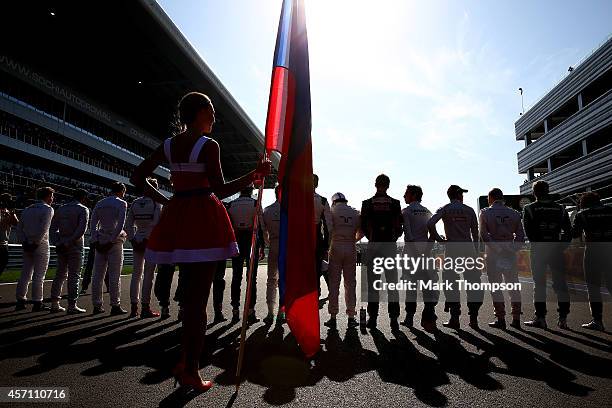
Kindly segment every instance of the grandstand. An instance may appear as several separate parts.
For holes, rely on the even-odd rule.
[[[196,90],[208,93],[216,107],[217,123],[212,135],[221,145],[223,170],[227,179],[235,178],[254,168],[263,147],[263,135],[154,0],[87,2],[69,0],[60,2],[25,0],[17,2],[3,2],[0,8],[3,18],[0,35],[11,40],[0,49],[0,189],[16,196],[18,208],[23,208],[33,196],[33,190],[42,183],[56,188],[60,203],[77,187],[84,187],[95,196],[105,195],[110,182],[117,180],[128,184],[128,195],[138,194],[129,184],[129,177],[135,166],[175,130],[172,126],[177,100],[187,91]],[[163,191],[171,195],[169,170],[160,166],[155,172]],[[33,26],[46,35],[34,37],[23,34],[23,28]],[[275,182],[273,177],[268,180],[269,185]]]
[[[540,180],[548,181],[551,191],[565,197],[565,202],[574,203],[580,193],[587,191],[596,191],[604,198],[612,198],[612,36],[606,41],[589,55],[579,64],[569,70],[567,76],[538,101],[515,122],[515,139],[524,141],[525,146],[517,155],[519,173],[526,174],[527,178],[520,188],[521,195],[530,194],[534,182]]]

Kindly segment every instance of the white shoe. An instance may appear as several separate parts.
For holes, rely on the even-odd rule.
[[[580,326],[585,329],[597,331],[601,331],[603,332],[605,330],[603,324],[601,320],[592,320],[591,322],[584,324]]]
[[[524,322],[524,326],[531,327],[543,329],[547,329],[547,325],[546,320],[544,317],[534,317],[534,319],[533,320]]]

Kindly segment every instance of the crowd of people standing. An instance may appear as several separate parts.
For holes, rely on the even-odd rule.
[[[249,323],[256,323],[257,261],[262,261],[268,248],[265,324],[285,322],[283,305],[278,303],[278,267],[280,215],[279,188],[275,190],[277,200],[261,212],[253,196],[253,186],[271,171],[270,162],[262,159],[255,170],[236,180],[225,182],[221,168],[218,143],[208,137],[215,121],[213,105],[205,94],[189,93],[180,101],[178,114],[184,126],[182,132],[167,140],[135,170],[131,182],[144,193],[130,204],[125,201],[126,186],[118,182],[111,184],[110,194],[88,209],[88,192],[77,188],[71,201],[53,210],[54,190],[48,186],[37,189],[37,202],[24,210],[19,218],[4,204],[10,197],[0,199],[0,270],[6,266],[8,238],[12,227],[23,250],[23,269],[16,291],[16,310],[26,309],[28,287],[32,285],[32,311],[86,313],[87,309],[78,304],[85,232],[90,229],[92,314],[105,313],[102,290],[105,277],[110,295],[110,314],[169,318],[170,288],[177,265],[180,272],[176,297],[180,302],[183,354],[172,373],[180,384],[202,391],[213,385],[199,377],[199,357],[205,342],[201,323],[206,321],[206,305],[212,287],[214,320],[223,320],[226,260],[232,260],[230,301],[233,322],[239,321],[245,261],[255,252],[255,266],[247,315]],[[389,246],[377,244],[394,243],[403,236],[405,253],[414,256],[430,254],[433,241],[449,243],[445,257],[476,256],[478,241],[485,242],[487,257],[486,273],[490,282],[517,283],[516,246],[509,245],[501,252],[497,244],[531,242],[535,317],[523,323],[520,292],[510,291],[512,326],[546,327],[546,269],[551,268],[558,304],[558,326],[567,330],[570,298],[561,258],[565,242],[584,233],[586,239],[585,270],[593,320],[582,327],[603,331],[600,287],[603,281],[612,293],[611,258],[602,244],[612,241],[612,209],[602,205],[596,193],[585,193],[580,208],[572,226],[564,207],[551,199],[546,182],[540,180],[532,186],[536,201],[526,206],[522,214],[504,205],[503,191],[494,187],[488,194],[489,206],[477,213],[462,201],[466,190],[454,184],[447,189],[449,202],[433,213],[422,204],[423,189],[410,183],[404,193],[405,208],[387,193],[391,182],[383,173],[375,179],[376,194],[362,203],[360,211],[348,205],[347,197],[338,191],[329,201],[317,193],[318,177],[313,176],[315,217],[317,277],[327,283],[329,320],[324,325],[336,329],[338,316],[340,285],[343,281],[348,327],[357,327],[357,242],[365,236],[369,241],[366,257],[368,289],[367,327],[376,328],[379,312],[378,292],[371,289],[375,276],[370,265],[375,256],[387,256]],[[130,241],[135,256],[130,288],[130,311],[121,305],[121,275],[125,241]],[[436,305],[440,296],[436,289],[423,292],[422,328],[431,332],[437,330]],[[444,310],[450,314],[445,327],[460,329],[461,295],[456,288],[445,292]],[[166,162],[171,170],[175,193],[171,200],[159,192],[155,179],[149,178],[154,168]],[[56,275],[51,286],[51,306],[43,304],[43,283],[50,257],[50,237],[54,237],[58,259]],[[466,292],[470,327],[477,329],[484,291],[472,290]],[[500,293],[493,294],[495,318],[490,327],[506,329],[504,296]],[[443,271],[442,280],[480,282],[482,272]],[[416,292],[409,292],[406,299],[404,325],[412,328],[417,309]],[[399,330],[400,304],[390,292],[387,309],[392,330]],[[438,282],[438,271],[422,267],[407,279]],[[152,290],[160,301],[160,313],[151,308]],[[61,303],[64,282],[68,285],[66,309]],[[239,198],[224,204],[220,200],[240,192]],[[259,224],[252,249],[254,221],[256,217]],[[440,235],[435,226],[442,220],[445,235]],[[395,279],[389,271],[387,281]]]

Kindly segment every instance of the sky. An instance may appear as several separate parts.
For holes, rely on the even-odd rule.
[[[433,211],[447,202],[446,189],[452,183],[469,190],[464,197],[465,203],[476,208],[478,196],[485,195],[493,187],[500,187],[507,194],[517,194],[527,175],[518,175],[516,153],[524,147],[524,142],[515,140],[514,125],[521,111],[521,98],[517,88],[523,87],[525,109],[534,104],[581,60],[601,44],[612,32],[612,1],[555,1],[321,0],[305,0],[310,53],[313,157],[314,171],[320,176],[319,193],[329,198],[336,192],[343,192],[354,207],[374,194],[374,178],[383,172],[391,178],[390,196],[402,200],[406,184],[420,184],[424,191],[423,204]],[[273,57],[281,0],[158,0],[162,7],[259,128],[264,130]],[[263,198],[265,205],[273,201],[273,192],[267,191]]]

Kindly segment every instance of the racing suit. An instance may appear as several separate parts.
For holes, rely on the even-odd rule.
[[[131,278],[130,293],[131,303],[136,304],[141,300],[144,305],[149,305],[151,300],[151,294],[156,265],[145,261],[144,255],[148,238],[153,228],[159,220],[162,206],[148,197],[138,197],[131,205],[127,213],[125,229],[128,239],[132,242],[133,252],[133,270]],[[142,283],[142,298],[140,298],[141,285]]]
[[[550,267],[553,283],[553,289],[557,296],[559,318],[565,318],[570,312],[570,300],[563,255],[565,249],[571,239],[571,224],[568,215],[563,206],[547,199],[548,200],[538,200],[525,206],[523,210],[523,223],[525,232],[530,242],[531,252],[531,267],[534,283],[534,304],[536,317],[545,317],[547,313],[546,302],[546,267]]]
[[[13,226],[18,224],[18,220],[15,214],[7,209],[0,209],[0,275],[3,273],[7,265],[8,265],[9,257],[8,247],[11,230]]]
[[[367,262],[368,302],[368,313],[370,317],[376,319],[379,311],[379,293],[375,288],[375,281],[380,278],[373,271],[374,259],[380,257],[396,257],[396,241],[401,236],[403,220],[401,213],[400,202],[384,193],[377,193],[371,198],[362,202],[361,213],[361,228],[369,242],[366,256]],[[400,312],[398,291],[388,290],[388,311],[390,319],[398,319]],[[384,273],[386,282],[398,282],[397,268],[387,268]]]
[[[32,282],[32,301],[39,303],[43,301],[43,284],[45,275],[48,267],[50,254],[49,241],[49,231],[54,212],[53,208],[49,205],[42,201],[25,208],[16,229],[17,237],[18,241],[24,243],[23,264],[23,268],[21,276],[16,289],[16,299],[19,301],[25,301],[30,282]]]
[[[241,284],[243,277],[243,265],[247,262],[247,270],[250,258],[253,227],[253,222],[255,214],[257,201],[251,197],[241,196],[231,202],[228,207],[228,212],[232,223],[239,248],[239,254],[232,258],[231,306],[235,309],[239,309],[240,305]],[[257,294],[257,280],[258,250],[263,243],[262,220],[261,211],[258,215],[258,227],[256,243],[253,274],[252,279],[251,297],[249,307],[252,311],[255,307]]]
[[[102,284],[105,274],[108,273],[111,306],[119,306],[121,285],[120,278],[123,262],[123,244],[128,236],[123,229],[125,222],[127,210],[127,203],[123,200],[116,196],[109,196],[99,201],[94,208],[91,218],[91,241],[97,242],[92,283],[92,306],[101,306],[103,302],[102,295]]]
[[[60,207],[55,213],[51,226],[51,231],[60,233],[56,243],[57,263],[57,272],[52,284],[51,293],[51,300],[58,301],[61,299],[62,287],[67,278],[68,284],[68,298],[69,302],[74,302],[78,299],[79,291],[80,272],[83,260],[84,235],[88,225],[89,219],[89,211],[87,207],[75,200]]]
[[[612,208],[600,205],[579,211],[575,217],[571,235],[576,238],[585,235],[584,270],[588,291],[590,306],[593,319],[601,322],[603,313],[601,287],[605,285],[608,291],[612,296]]]
[[[440,220],[443,221],[447,244],[445,250],[445,257],[453,260],[453,266],[458,267],[458,258],[471,258],[476,259],[477,254],[476,247],[479,238],[477,217],[473,209],[458,200],[453,201],[438,209],[428,222],[428,227],[431,234],[440,240],[434,225]],[[458,269],[449,269],[443,268],[443,280],[452,284],[452,288],[445,287],[445,311],[450,312],[451,316],[460,316],[461,312],[460,294],[458,281],[463,277],[467,282],[473,284],[481,282],[481,271],[475,268],[462,272]],[[470,316],[477,317],[483,301],[483,290],[467,290],[467,298],[468,312]]]
[[[324,271],[322,268],[322,262],[329,247],[330,235],[333,230],[333,223],[329,204],[326,198],[321,196],[315,192],[314,195],[314,220],[316,232],[315,263],[317,274],[318,291],[320,296],[320,280],[322,276],[328,286],[328,271]]]
[[[360,215],[359,211],[347,205],[346,202],[336,202],[331,209],[332,220],[334,227],[331,236],[331,244],[329,256],[329,266],[328,270],[329,282],[329,296],[328,311],[333,318],[338,314],[339,310],[338,300],[339,296],[339,289],[341,278],[343,278],[344,282],[346,310],[347,315],[352,318],[356,316],[356,241],[359,237],[360,227]]]
[[[269,248],[268,257],[266,301],[269,314],[275,313],[276,305],[276,298],[278,290],[279,271],[278,266],[280,222],[280,204],[278,200],[264,209],[263,218],[265,232],[264,237]]]
[[[428,232],[427,223],[432,216],[431,212],[418,201],[412,201],[402,212],[405,244],[404,249],[404,253],[412,257],[418,257],[422,255],[428,258],[431,254],[431,245]],[[438,301],[438,291],[433,290],[423,290],[423,299],[424,303],[423,316],[423,320],[435,321],[437,318],[435,312],[435,307]],[[406,272],[402,278],[418,283],[419,280],[424,282],[428,281],[437,282],[438,280],[437,272],[427,267],[427,265],[422,265],[415,271]],[[417,291],[408,290],[406,293],[406,312],[409,317],[413,317],[416,312]]]
[[[517,265],[517,254],[518,246],[513,244],[523,243],[525,239],[520,213],[504,204],[503,200],[497,200],[489,207],[483,208],[480,212],[479,218],[480,234],[482,241],[486,243],[486,266],[489,283],[519,283]],[[491,293],[496,317],[504,318],[506,313],[503,292],[495,291]],[[509,293],[511,302],[513,319],[519,319],[521,314],[521,293],[517,290],[510,290]]]

